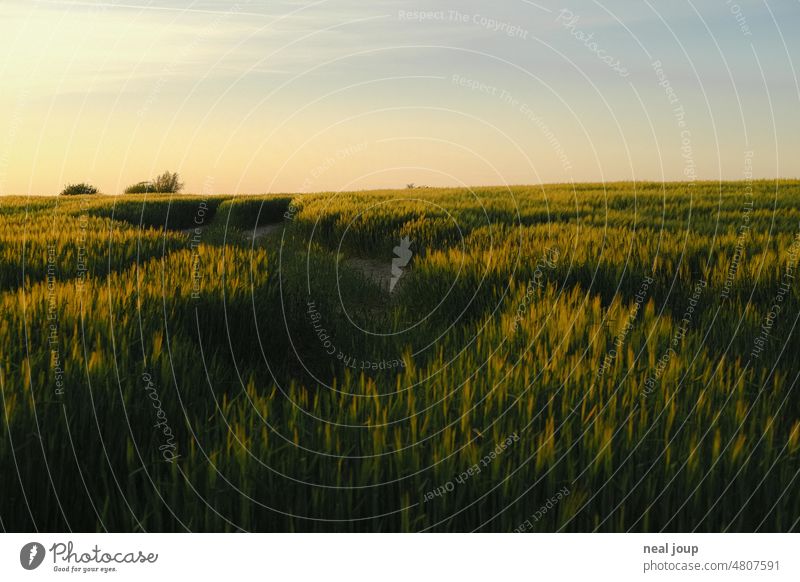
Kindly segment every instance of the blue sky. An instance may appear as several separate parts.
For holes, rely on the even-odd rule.
[[[394,2],[316,1],[162,2],[3,1],[0,47],[0,194],[53,194],[67,182],[92,181],[108,194],[167,169],[180,171],[191,191],[226,192],[312,191],[404,186],[407,182],[432,185],[467,185],[610,180],[740,179],[751,162],[755,177],[800,176],[800,92],[798,85],[800,2],[751,0],[560,2]]]

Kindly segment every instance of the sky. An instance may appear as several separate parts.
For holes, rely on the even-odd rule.
[[[311,192],[405,187],[409,183],[432,186],[465,186],[631,180],[709,180],[800,176],[800,89],[798,85],[800,0],[625,0],[552,2],[523,0],[475,1],[239,0],[235,2],[172,0],[163,2],[0,0],[0,194],[55,195],[66,183],[90,182],[109,195],[168,170],[180,172],[188,191],[199,193]]]

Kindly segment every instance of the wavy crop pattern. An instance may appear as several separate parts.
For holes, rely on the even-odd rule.
[[[0,441],[0,515],[5,530],[143,531],[514,531],[525,521],[534,531],[789,531],[800,516],[799,333],[800,181],[752,183],[627,184],[393,191],[262,197],[75,197],[69,201],[8,199],[0,207],[0,250],[3,437]]]

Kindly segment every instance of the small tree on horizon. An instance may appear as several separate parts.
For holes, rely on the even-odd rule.
[[[132,185],[126,188],[124,192],[126,194],[135,194],[148,193],[155,192],[155,187],[152,182],[147,181],[143,181]]]
[[[150,181],[144,181],[133,184],[129,186],[124,190],[125,194],[165,193],[178,193],[183,189],[184,185],[181,181],[178,173],[167,171]]]
[[[184,185],[180,180],[179,173],[166,171],[154,179],[152,183],[154,189],[153,191],[157,193],[178,193],[183,189]]]

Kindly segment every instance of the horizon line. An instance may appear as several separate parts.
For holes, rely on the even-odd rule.
[[[800,177],[771,177],[769,178],[745,178],[736,180],[728,179],[678,180],[654,180],[650,179],[636,180],[583,181],[563,182],[551,182],[508,184],[487,184],[463,186],[438,186],[416,185],[412,188],[407,187],[367,188],[359,190],[322,190],[310,192],[290,191],[264,192],[216,192],[212,193],[194,192],[182,192],[116,193],[98,192],[94,194],[73,195],[53,194],[34,194],[0,193],[0,198],[7,197],[51,197],[106,196],[110,197],[127,196],[139,197],[146,196],[163,196],[167,195],[184,196],[271,196],[291,195],[297,196],[339,193],[400,192],[412,190],[462,190],[485,189],[503,189],[589,185],[607,186],[624,184],[633,185],[645,185],[649,184],[664,185],[682,185],[691,186],[701,184],[727,184],[784,183],[800,182]]]

